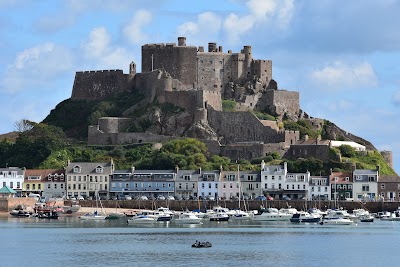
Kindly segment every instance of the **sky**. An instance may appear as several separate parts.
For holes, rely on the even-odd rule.
[[[389,150],[393,152],[394,169],[400,174],[400,140],[398,131],[400,123],[400,37],[398,29],[400,22],[400,0],[349,0],[345,1],[325,0],[243,0],[195,1],[161,0],[146,1],[138,0],[57,0],[0,0],[0,100],[2,107],[0,114],[0,134],[15,130],[14,123],[22,119],[41,122],[58,103],[70,97],[76,71],[92,70],[121,69],[127,74],[131,60],[136,62],[140,73],[141,57],[141,46],[148,43],[177,43],[177,36],[186,36],[187,45],[207,47],[209,42],[214,42],[235,53],[240,52],[244,45],[252,45],[253,59],[268,59],[273,61],[273,79],[277,81],[280,89],[300,92],[300,106],[310,116],[327,119],[347,131],[370,141],[379,150]]]

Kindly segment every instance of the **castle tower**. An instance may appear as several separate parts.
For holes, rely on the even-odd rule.
[[[393,160],[392,151],[380,151],[380,153],[383,157],[388,165],[393,169]]]
[[[131,75],[135,75],[136,73],[136,64],[132,61],[129,66],[129,74]]]
[[[178,46],[186,46],[186,37],[178,37]]]

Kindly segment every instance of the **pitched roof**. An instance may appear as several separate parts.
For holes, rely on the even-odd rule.
[[[400,177],[398,176],[383,175],[379,177],[379,182],[383,182],[388,183],[386,182],[400,183]]]
[[[4,187],[0,189],[0,194],[16,194],[17,192],[8,186],[4,186]]]
[[[39,181],[44,181],[47,179],[48,175],[52,175],[56,174],[59,175],[64,174],[64,170],[62,169],[27,169],[25,172],[25,179],[26,179],[30,176],[37,176],[41,177],[41,180]],[[35,182],[37,182],[36,180]]]

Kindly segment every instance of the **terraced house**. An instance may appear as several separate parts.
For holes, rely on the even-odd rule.
[[[6,168],[0,168],[0,183],[3,187],[7,186],[12,189],[16,191],[16,196],[21,196],[22,194],[24,180],[25,168],[12,167],[8,167]]]
[[[90,197],[95,198],[97,194],[101,197],[107,198],[109,190],[109,180],[114,170],[114,164],[112,159],[110,162],[101,163],[81,162],[68,162],[65,173],[67,179],[66,188],[67,186],[66,192],[67,198],[75,197],[76,198],[80,197],[80,196],[85,198]]]

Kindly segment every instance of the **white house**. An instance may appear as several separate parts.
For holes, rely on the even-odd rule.
[[[9,167],[5,168],[0,168],[0,187],[8,186],[9,187],[17,192],[17,196],[20,196],[23,186],[25,172],[25,168],[12,167]]]

